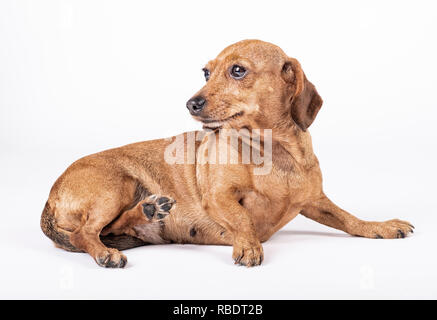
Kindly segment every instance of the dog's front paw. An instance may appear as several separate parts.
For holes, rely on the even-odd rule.
[[[258,240],[254,241],[239,240],[234,243],[233,250],[233,258],[236,264],[243,265],[249,267],[260,265],[262,263],[264,254],[263,253],[263,249],[261,244]]]
[[[164,219],[168,215],[170,210],[173,206],[176,200],[165,196],[161,197],[156,195],[152,195],[145,199],[141,205],[142,206],[142,210],[144,214],[150,221],[155,220],[159,220]]]
[[[413,232],[414,226],[408,222],[397,219],[393,219],[388,221],[382,222],[368,222],[363,226],[364,232],[364,236],[371,238],[381,239],[385,239],[404,238]]]

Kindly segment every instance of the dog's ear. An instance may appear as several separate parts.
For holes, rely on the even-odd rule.
[[[295,123],[304,131],[311,125],[315,118],[323,103],[322,99],[317,92],[314,85],[306,79],[306,77],[299,63],[296,59],[290,58],[284,63],[282,70],[282,75],[285,81],[289,83],[293,92],[291,99],[291,116]]]

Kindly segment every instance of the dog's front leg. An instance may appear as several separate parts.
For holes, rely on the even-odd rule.
[[[250,267],[260,265],[263,260],[263,249],[261,243],[257,237],[256,232],[248,211],[239,203],[232,192],[221,192],[212,195],[204,199],[204,206],[211,218],[228,230],[233,236],[233,258],[236,264],[244,265]]]
[[[396,219],[381,222],[373,221],[366,221],[359,219],[337,206],[324,195],[314,201],[309,205],[305,206],[301,212],[304,216],[325,225],[341,230],[352,235],[370,238],[380,239],[385,238],[404,238],[410,233],[412,233],[414,228],[409,222]]]

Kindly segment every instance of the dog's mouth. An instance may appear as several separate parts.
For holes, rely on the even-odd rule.
[[[245,113],[242,111],[240,111],[231,116],[224,119],[217,119],[203,118],[199,119],[204,125],[203,124],[203,129],[216,130],[222,128],[223,125],[228,122],[243,115]]]

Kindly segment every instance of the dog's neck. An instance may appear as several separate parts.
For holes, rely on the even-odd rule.
[[[273,158],[281,159],[281,162],[287,161],[296,162],[305,167],[314,165],[317,160],[313,152],[311,136],[308,131],[303,131],[296,127],[292,127],[287,129],[273,129],[272,133],[273,145]],[[284,159],[285,157],[289,159]]]

